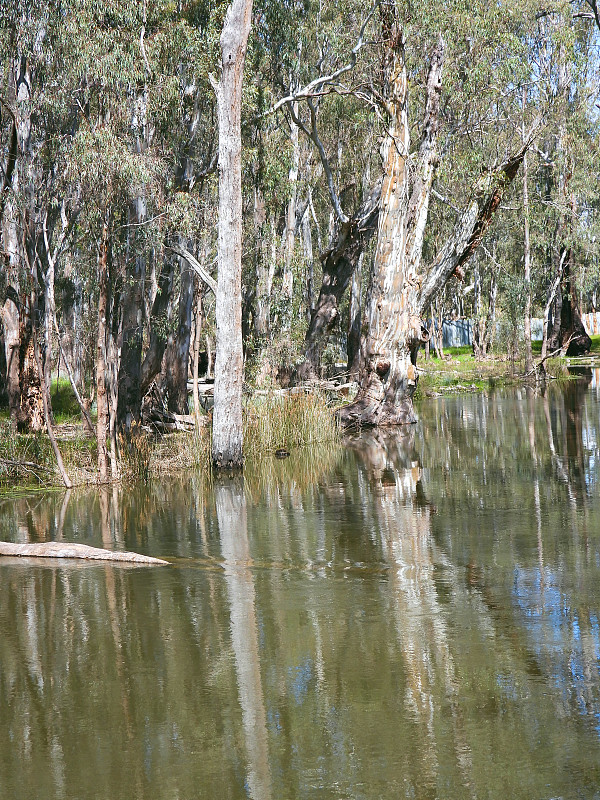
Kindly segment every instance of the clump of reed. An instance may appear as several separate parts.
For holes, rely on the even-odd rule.
[[[209,429],[202,428],[197,430],[172,433],[155,437],[151,437],[152,443],[149,466],[151,475],[164,475],[190,469],[200,469],[209,471],[210,465],[211,442]]]
[[[147,432],[143,430],[141,425],[134,422],[128,435],[119,434],[119,450],[121,458],[121,471],[124,478],[130,480],[147,482],[151,475],[151,463],[154,447],[153,437]]]
[[[0,487],[11,486],[18,482],[39,485],[51,484],[55,476],[55,462],[49,439],[43,433],[29,434],[15,433],[9,420],[0,420]]]
[[[307,393],[301,391],[293,393],[280,394],[272,393],[253,397],[246,405],[244,419],[244,452],[246,461],[255,461],[267,455],[273,455],[279,450],[289,451],[295,447],[334,441],[339,438],[339,426],[334,414],[333,407],[323,394],[316,392]]]

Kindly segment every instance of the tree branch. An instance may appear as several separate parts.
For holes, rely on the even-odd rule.
[[[270,115],[275,113],[282,107],[298,100],[307,99],[315,94],[316,91],[326,84],[334,82],[342,75],[348,72],[354,68],[356,64],[358,55],[365,43],[364,38],[366,27],[381,4],[382,0],[375,0],[374,4],[364,20],[360,30],[357,43],[351,52],[349,63],[328,75],[318,77],[297,91],[282,98],[270,109],[264,115]]]
[[[217,288],[217,283],[207,271],[187,249],[179,245],[173,245],[168,248],[186,261],[193,270],[215,295]]]
[[[468,261],[479,245],[488,228],[506,190],[514,178],[531,142],[531,133],[519,150],[508,158],[494,170],[484,173],[475,185],[472,199],[455,224],[454,231],[429,269],[423,282],[419,300],[420,309],[424,309],[441,289],[453,273]]]

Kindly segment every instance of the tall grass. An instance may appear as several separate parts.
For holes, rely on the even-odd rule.
[[[0,487],[10,486],[18,482],[37,485],[51,484],[55,476],[55,466],[54,457],[49,439],[43,433],[31,434],[25,434],[15,433],[9,420],[0,420]]]
[[[254,397],[245,407],[244,430],[244,453],[247,461],[255,461],[267,455],[272,455],[278,450],[289,450],[295,447],[336,440],[339,435],[339,426],[335,418],[332,407],[323,394],[298,392],[283,395],[273,394]]]

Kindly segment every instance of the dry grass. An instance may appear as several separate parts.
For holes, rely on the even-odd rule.
[[[316,392],[311,393],[299,392],[280,395],[274,393],[253,398],[246,406],[244,425],[244,451],[246,461],[251,462],[259,460],[266,455],[272,455],[278,450],[290,451],[294,448],[319,443],[336,441],[339,437],[339,427],[334,415],[332,406],[323,394]]]

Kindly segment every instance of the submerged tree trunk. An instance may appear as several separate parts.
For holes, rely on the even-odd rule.
[[[392,11],[384,13],[384,35],[389,43],[384,64],[386,105],[390,117],[388,131],[382,147],[384,174],[379,213],[377,242],[366,310],[367,334],[362,343],[359,393],[355,402],[339,414],[343,425],[375,425],[413,422],[412,397],[416,388],[416,355],[424,336],[420,315],[420,263],[431,188],[437,157],[437,142],[439,99],[444,48],[441,39],[434,54],[429,72],[425,124],[416,164],[416,177],[411,192],[409,170],[408,84],[404,54],[404,36]]]
[[[528,146],[528,142],[496,168],[485,172],[475,185],[471,201],[457,221],[453,233],[427,271],[421,268],[423,239],[435,166],[437,162],[437,138],[443,47],[442,41],[434,52],[428,78],[424,129],[415,165],[408,165],[409,135],[406,70],[404,65],[402,33],[394,21],[385,32],[389,44],[386,70],[388,77],[386,107],[390,116],[389,132],[383,144],[385,173],[379,217],[378,237],[366,312],[368,331],[362,346],[360,382],[359,392],[354,403],[338,412],[342,426],[406,424],[415,420],[412,403],[417,381],[416,361],[419,348],[428,335],[420,322],[424,311],[453,274],[461,275],[463,266],[474,253],[491,222],[506,189],[515,176]],[[416,176],[411,190],[409,184],[410,174]]]
[[[242,398],[243,363],[241,304],[242,209],[241,174],[241,106],[243,73],[247,42],[251,22],[252,0],[233,0],[227,11],[220,40],[222,59],[222,74],[220,82],[214,85],[217,97],[219,137],[218,284],[216,299],[216,316],[217,334],[212,445],[212,461],[216,467],[233,468],[243,466],[243,447]]]

